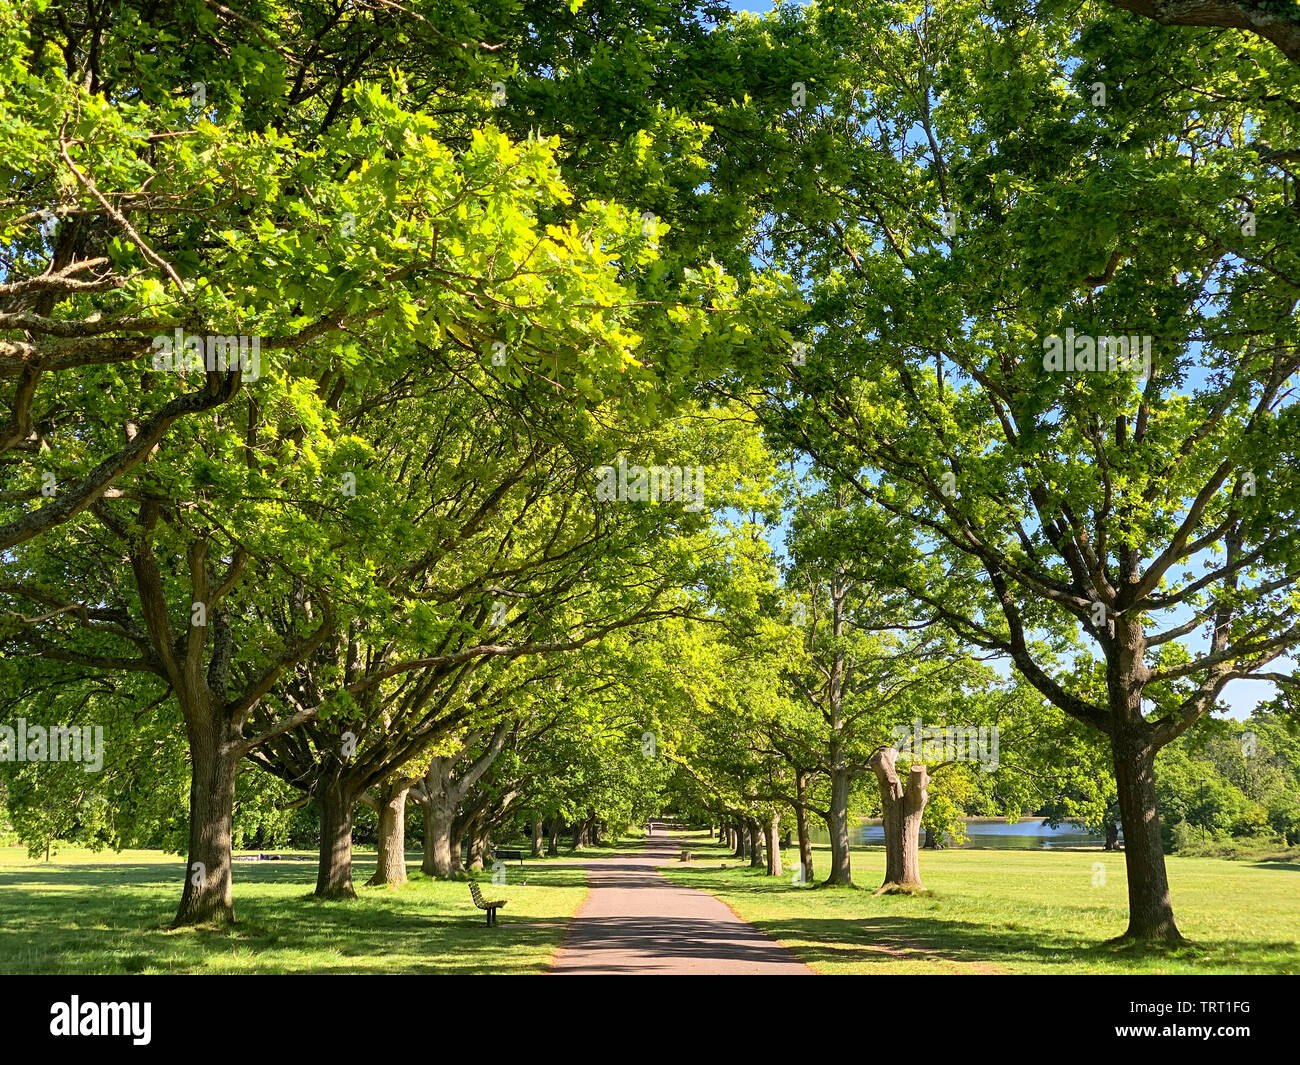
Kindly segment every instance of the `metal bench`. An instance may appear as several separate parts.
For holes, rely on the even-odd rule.
[[[519,860],[521,866],[524,864],[525,852],[519,849],[510,849],[494,848],[493,859],[508,860]]]
[[[474,905],[479,909],[484,910],[486,915],[486,926],[493,926],[496,922],[496,910],[506,905],[506,900],[488,899],[484,898],[476,881],[470,881],[469,886]]]

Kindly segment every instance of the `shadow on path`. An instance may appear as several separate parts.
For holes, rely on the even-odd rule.
[[[657,823],[640,856],[596,862],[586,866],[591,893],[578,912],[550,971],[555,974],[809,974],[811,970],[777,942],[737,916],[717,898],[699,890],[669,883],[655,867],[676,860],[682,844],[667,835],[665,826]]]

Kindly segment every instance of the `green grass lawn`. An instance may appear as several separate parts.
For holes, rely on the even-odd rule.
[[[1177,922],[1193,947],[1170,954],[1105,946],[1126,928],[1126,879],[1123,855],[1098,851],[958,850],[923,852],[921,873],[930,894],[913,897],[871,895],[884,876],[883,848],[853,850],[854,879],[864,890],[795,887],[788,868],[798,852],[786,850],[787,875],[779,880],[761,875],[697,833],[688,836],[695,863],[665,869],[671,880],[711,892],[823,973],[1300,973],[1300,865],[1171,857],[1167,859]],[[813,863],[824,876],[829,850],[817,847]],[[1105,863],[1105,886],[1093,886],[1095,862]]]
[[[1172,954],[1118,949],[1103,943],[1124,930],[1126,902],[1123,856],[1095,851],[949,850],[922,854],[922,869],[929,895],[873,897],[884,869],[882,849],[854,850],[854,873],[863,890],[795,887],[790,876],[771,880],[693,832],[683,840],[696,856],[692,864],[665,867],[669,879],[711,892],[823,973],[1300,973],[1300,864],[1169,857],[1168,861],[1179,924],[1194,946]],[[354,871],[360,899],[326,904],[309,898],[316,872],[315,860],[235,864],[236,927],[230,931],[167,928],[179,896],[182,860],[153,851],[100,852],[66,849],[47,864],[11,847],[0,851],[0,973],[277,973],[281,972],[534,973],[545,971],[587,889],[585,875],[566,850],[555,860],[508,864],[506,885],[484,887],[511,900],[495,929],[487,929],[463,882],[434,882],[413,871],[411,882],[398,889],[360,887],[373,870],[373,852],[358,851]],[[598,860],[638,850],[639,840],[582,851],[576,858]],[[1094,862],[1105,862],[1105,885],[1093,886]],[[817,848],[820,873],[827,865],[826,848]],[[410,853],[410,868],[418,871],[419,855]]]
[[[316,860],[235,863],[236,926],[231,931],[167,929],[179,901],[184,860],[154,851],[94,852],[69,848],[49,862],[29,859],[21,848],[0,848],[0,973],[471,973],[535,973],[545,971],[574,912],[588,893],[583,870],[554,863],[511,864],[504,886],[484,884],[485,894],[508,898],[495,928],[485,928],[484,915],[473,907],[466,883],[433,881],[418,874],[420,855],[408,854],[412,880],[398,889],[361,887],[374,871],[374,853],[358,852],[353,869],[359,899],[347,902],[319,902],[308,897],[316,878]]]

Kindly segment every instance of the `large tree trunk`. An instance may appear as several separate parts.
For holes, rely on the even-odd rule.
[[[1124,851],[1128,882],[1129,926],[1122,939],[1153,942],[1178,943],[1183,941],[1174,919],[1161,838],[1154,769],[1155,750],[1142,745],[1141,740],[1120,733],[1112,736],[1115,775],[1124,836]]]
[[[767,847],[766,866],[767,875],[779,877],[783,874],[781,852],[780,829],[780,812],[774,809],[771,814],[766,826],[766,843]]]
[[[575,822],[573,828],[573,850],[576,851],[589,845],[591,827],[594,821],[594,816],[589,816],[579,821]]]
[[[421,871],[427,875],[434,875],[434,865],[432,844],[434,835],[432,820],[432,806],[423,792],[417,789],[418,801],[421,808],[423,849]]]
[[[182,898],[172,925],[177,926],[207,923],[226,924],[234,921],[231,854],[235,784],[240,755],[228,731],[228,722],[216,708],[204,708],[185,714],[191,761],[188,854]]]
[[[563,825],[560,817],[557,815],[551,819],[547,849],[548,856],[558,856],[559,850],[559,838]]]
[[[441,795],[434,794],[422,804],[425,836],[422,869],[426,874],[442,880],[452,877],[456,865],[452,840],[454,813]]]
[[[1118,850],[1119,834],[1119,824],[1113,821],[1106,821],[1104,825],[1105,837],[1104,850],[1109,851],[1113,851]]]
[[[542,818],[535,817],[532,822],[531,856],[535,858],[539,858],[543,856],[544,850],[544,823]]]
[[[740,822],[736,822],[731,826],[729,826],[729,833],[734,840],[733,847],[733,855],[738,858],[742,858],[746,857],[746,844],[744,828]]]
[[[422,870],[429,875],[442,879],[459,876],[464,872],[460,843],[467,831],[473,837],[472,827],[481,822],[473,816],[458,817],[468,793],[487,770],[503,748],[508,736],[508,728],[503,723],[494,733],[480,755],[466,766],[465,761],[468,745],[462,747],[458,753],[450,756],[434,756],[420,781],[418,792],[424,809],[425,847]]]
[[[908,893],[925,890],[919,873],[919,831],[928,796],[928,770],[923,764],[915,763],[910,768],[908,784],[904,786],[898,775],[895,765],[895,748],[886,748],[872,756],[871,765],[876,774],[881,796],[886,853],[886,878],[876,893]]]
[[[852,886],[850,846],[849,803],[852,779],[851,774],[846,768],[840,767],[831,772],[831,797],[826,820],[830,839],[830,870],[825,883],[829,885]]]
[[[847,666],[845,652],[842,645],[835,650],[829,672],[824,711],[831,730],[828,748],[831,788],[831,796],[826,819],[830,838],[830,869],[825,885],[852,887],[849,811],[853,774],[846,755],[846,723],[843,710],[844,682]],[[845,566],[843,562],[837,564],[829,582],[831,613],[831,634],[838,640],[844,636],[845,610],[850,584],[845,577]],[[841,494],[837,489],[836,504],[843,505]]]
[[[407,872],[405,858],[405,808],[411,784],[409,780],[396,780],[381,787],[380,794],[378,829],[377,868],[368,885],[399,885],[407,881]]]
[[[449,834],[448,845],[450,856],[450,876],[458,878],[464,876],[466,872],[464,850],[465,826],[453,818]]]
[[[491,847],[490,830],[485,827],[479,827],[471,836],[469,869],[473,871],[479,871],[485,868],[489,861],[491,853]]]
[[[319,898],[339,899],[356,897],[352,876],[352,829],[355,798],[344,782],[336,778],[323,782],[316,795],[320,816],[320,843],[317,885],[314,894]]]
[[[1107,655],[1106,679],[1111,726],[1110,737],[1120,816],[1124,835],[1130,922],[1122,940],[1180,945],[1184,941],[1174,921],[1163,850],[1155,785],[1154,760],[1158,747],[1152,740],[1152,729],[1142,715],[1143,686],[1148,673],[1144,663],[1146,640],[1142,624],[1117,611],[1109,620],[1114,641]]]
[[[807,774],[801,772],[796,775],[796,789],[798,803],[795,808],[796,828],[803,883],[811,883],[814,877],[813,853],[808,820],[807,809],[805,805],[807,784]]]
[[[762,841],[763,835],[762,825],[755,819],[750,818],[747,823],[747,832],[751,842],[750,856],[750,868],[759,868],[764,866],[763,847]]]

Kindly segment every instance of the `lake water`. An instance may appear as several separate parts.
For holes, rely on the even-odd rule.
[[[1069,824],[1063,824],[1056,828],[1051,828],[1035,817],[1014,823],[999,821],[967,822],[966,827],[968,841],[960,846],[964,849],[1044,849],[1066,847],[1101,847],[1104,843],[1104,835],[1087,832]],[[883,831],[879,821],[863,821],[854,826],[852,832],[852,845],[883,845]],[[812,837],[815,843],[829,843],[829,834],[824,826],[813,826]]]

